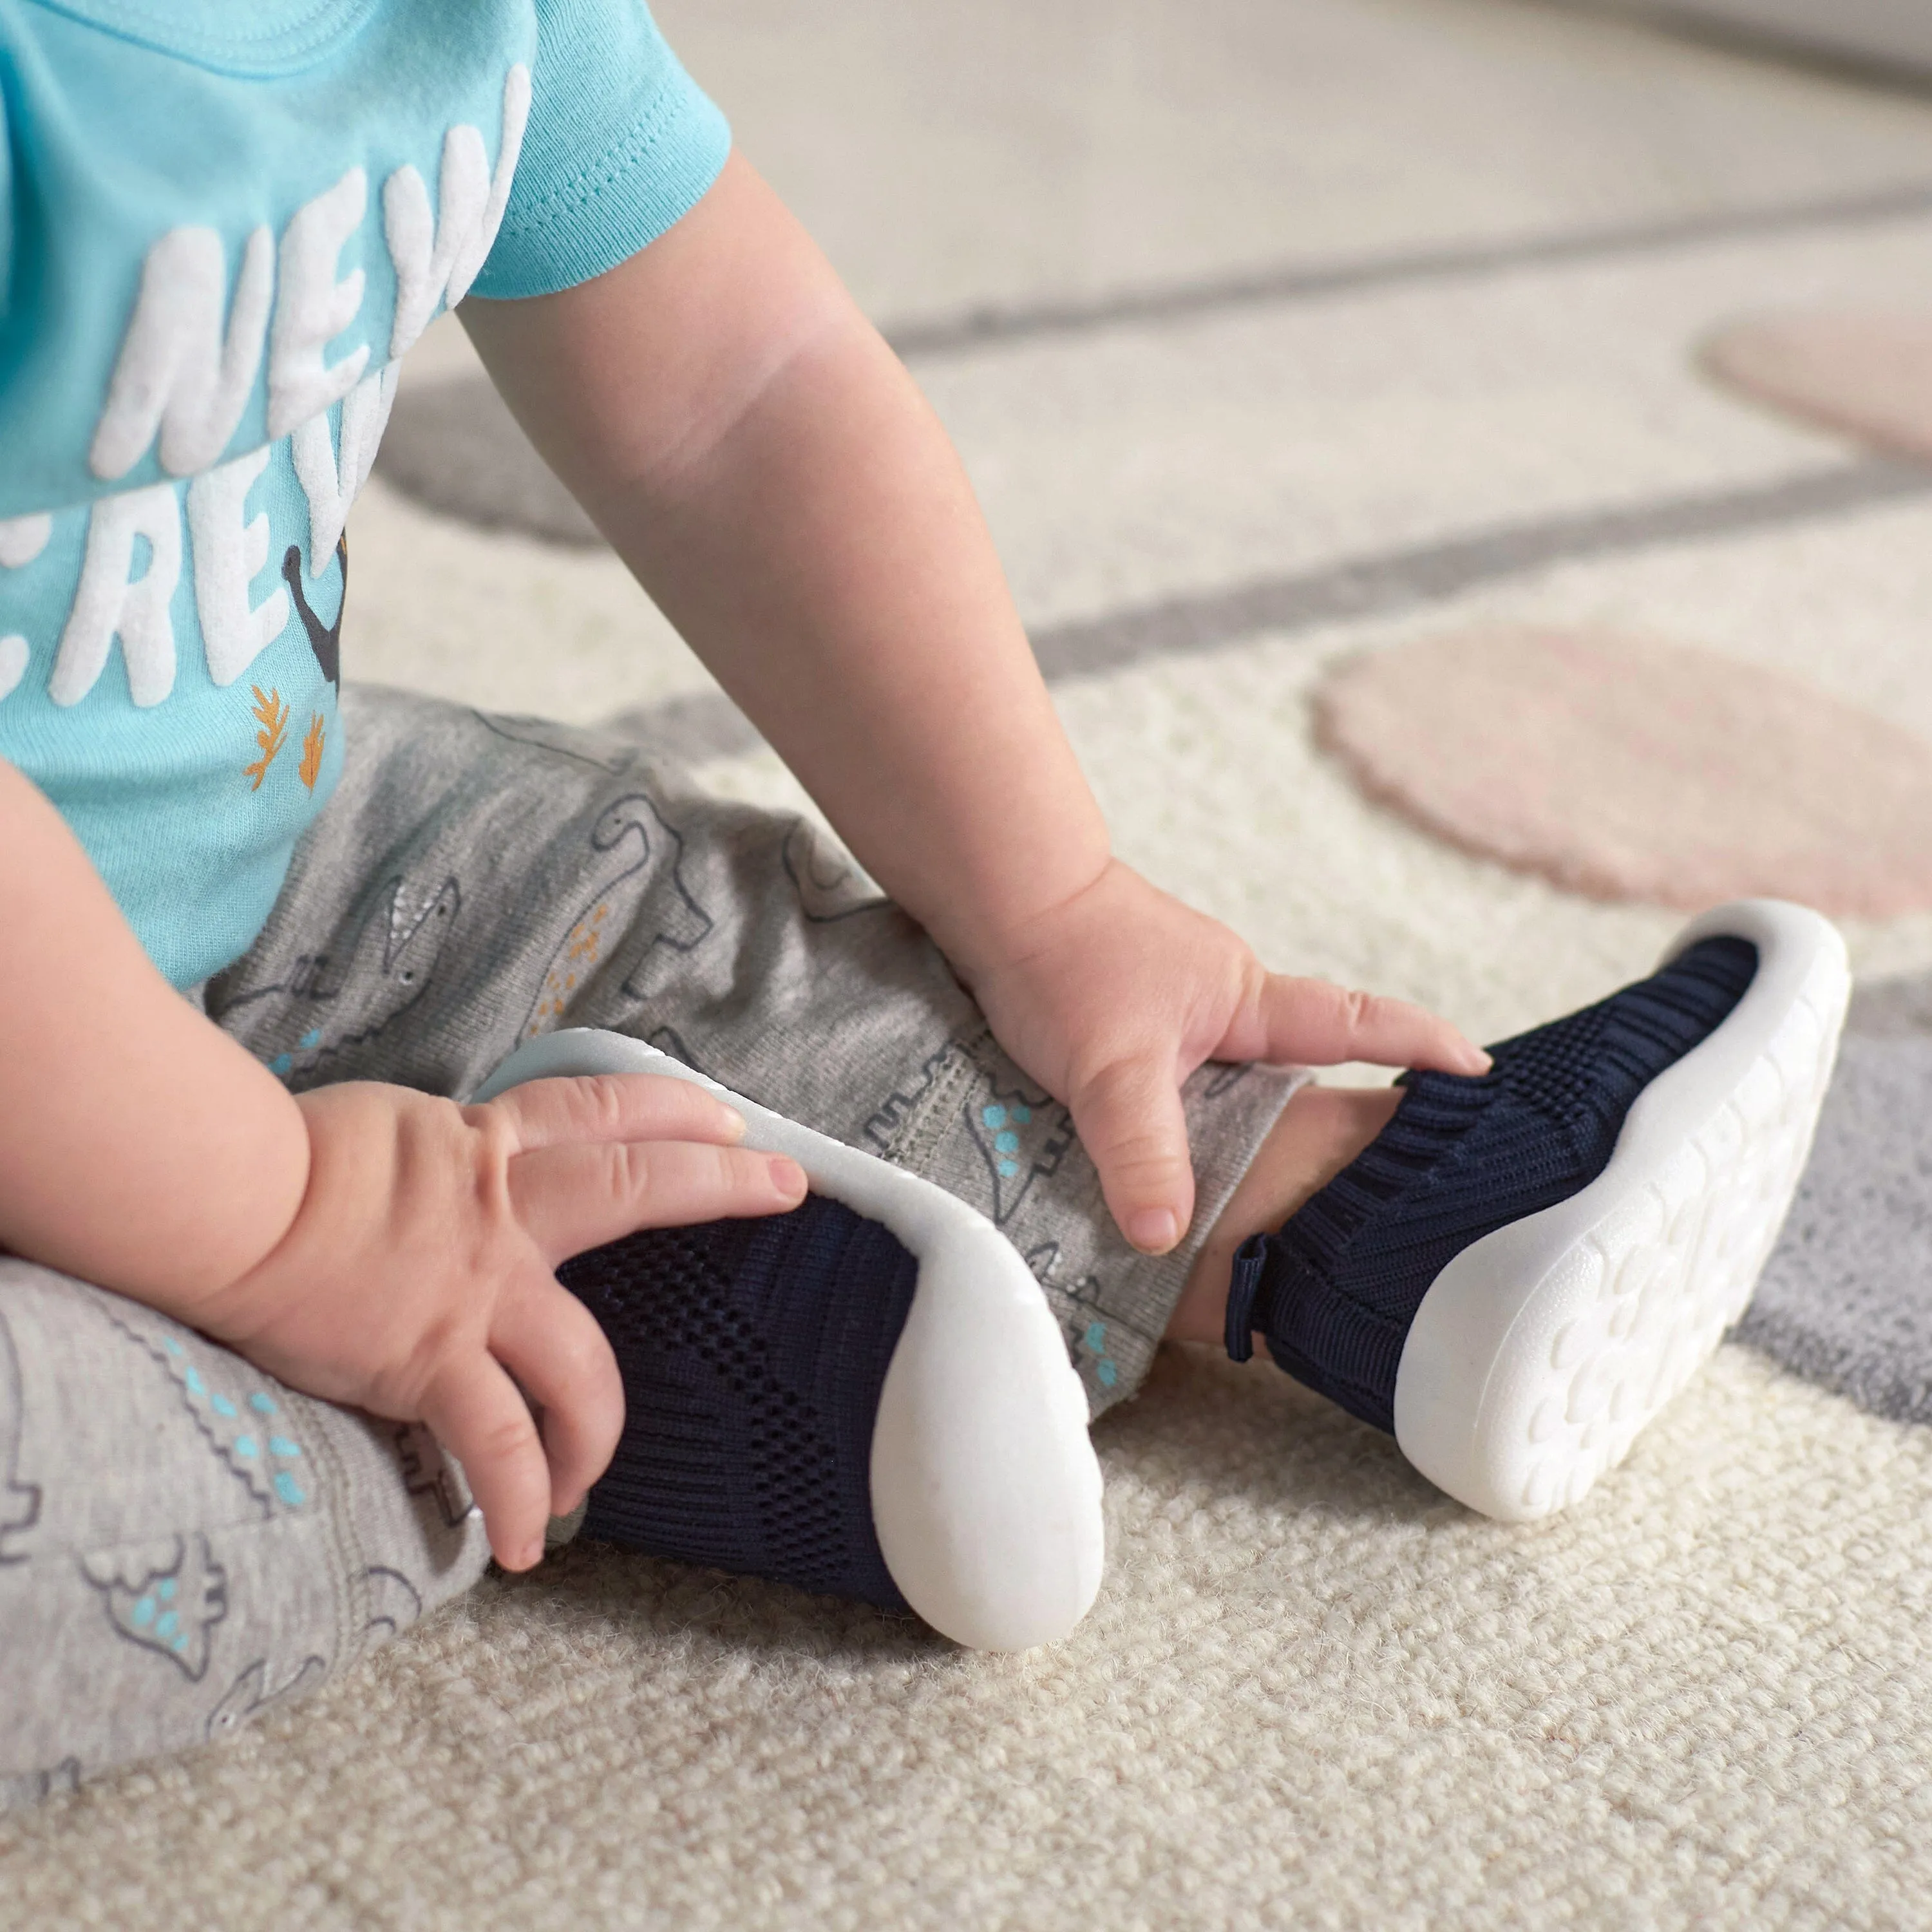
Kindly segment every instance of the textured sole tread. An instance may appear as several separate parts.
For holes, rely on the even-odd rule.
[[[1462,1359],[1461,1394],[1437,1389],[1427,1407],[1412,1398],[1407,1430],[1399,1380],[1396,1432],[1412,1460],[1444,1487],[1488,1514],[1530,1520],[1578,1502],[1703,1365],[1745,1310],[1802,1176],[1835,1056],[1849,988],[1840,942],[1824,920],[1796,908],[1778,908],[1768,930],[1786,946],[1809,946],[1808,967],[1768,1037],[1660,1159],[1654,1146],[1637,1174],[1619,1175],[1624,1140],[1591,1193],[1594,1208],[1581,1223],[1569,1202],[1466,1250],[1432,1288],[1473,1309],[1484,1294],[1516,1296],[1516,1311],[1485,1362],[1480,1344]],[[1419,1315],[1405,1353],[1438,1340],[1445,1310],[1430,1324]],[[1529,1255],[1540,1274],[1526,1284],[1502,1278]],[[1537,1222],[1546,1223],[1558,1251],[1536,1255]],[[1707,914],[1693,933],[1730,929]],[[1490,1242],[1496,1279],[1483,1279]]]

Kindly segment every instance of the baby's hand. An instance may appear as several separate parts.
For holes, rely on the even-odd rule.
[[[462,1106],[389,1084],[345,1082],[300,1096],[312,1152],[307,1192],[292,1226],[266,1260],[190,1313],[194,1323],[301,1390],[392,1418],[425,1422],[464,1466],[501,1564],[524,1570],[540,1559],[547,1517],[573,1510],[608,1462],[623,1424],[623,1394],[614,1355],[596,1322],[553,1274],[562,1259],[638,1229],[788,1211],[804,1197],[806,1179],[793,1161],[735,1147],[745,1125],[736,1112],[692,1084],[656,1076],[628,1075],[533,1081],[484,1106]],[[525,1396],[543,1412],[541,1436]]]
[[[1090,888],[1032,923],[989,959],[957,961],[1000,1041],[1023,1067],[1067,1104],[1122,1232],[1142,1250],[1164,1253],[1179,1242],[1192,1216],[1195,1188],[1179,1090],[1182,1081],[1207,1059],[1318,1065],[1352,1060],[1474,1075],[1487,1070],[1489,1058],[1447,1022],[1407,1002],[1348,991],[1326,982],[1268,974],[1232,930],[1184,905],[1116,860]]]

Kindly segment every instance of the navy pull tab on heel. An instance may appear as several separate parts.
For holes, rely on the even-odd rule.
[[[1267,1235],[1258,1233],[1244,1241],[1236,1252],[1233,1261],[1223,1336],[1227,1354],[1236,1362],[1245,1362],[1252,1356],[1253,1309],[1268,1253],[1268,1241]]]

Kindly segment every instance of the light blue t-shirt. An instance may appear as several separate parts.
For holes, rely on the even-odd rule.
[[[682,217],[716,177],[729,144],[724,120],[682,70],[639,0],[0,0],[0,753],[38,783],[79,836],[152,958],[176,985],[189,986],[240,956],[265,922],[299,836],[326,801],[341,769],[338,648],[347,563],[343,518],[368,471],[394,393],[397,362],[435,315],[464,295],[526,297],[578,284],[624,260]]]

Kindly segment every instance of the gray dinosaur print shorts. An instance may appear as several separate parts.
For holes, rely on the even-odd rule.
[[[522,1039],[562,1026],[606,1027],[644,1039],[764,1105],[935,1180],[990,1215],[1027,1259],[1048,1297],[1096,1414],[1138,1387],[1202,1239],[1300,1076],[1281,1070],[1209,1066],[1184,1090],[1200,1190],[1194,1234],[1174,1255],[1150,1260],[1119,1238],[1065,1109],[1007,1058],[932,942],[802,820],[709,798],[680,770],[620,738],[353,686],[342,699],[349,760],[337,794],[307,837],[268,925],[249,954],[202,989],[208,1015],[296,1089],[369,1078],[464,1099]],[[488,1552],[460,1476],[425,1430],[378,1421],[298,1394],[193,1331],[122,1298],[25,1262],[0,1257],[0,1807],[37,1799],[102,1768],[200,1743],[328,1679],[480,1576]]]

